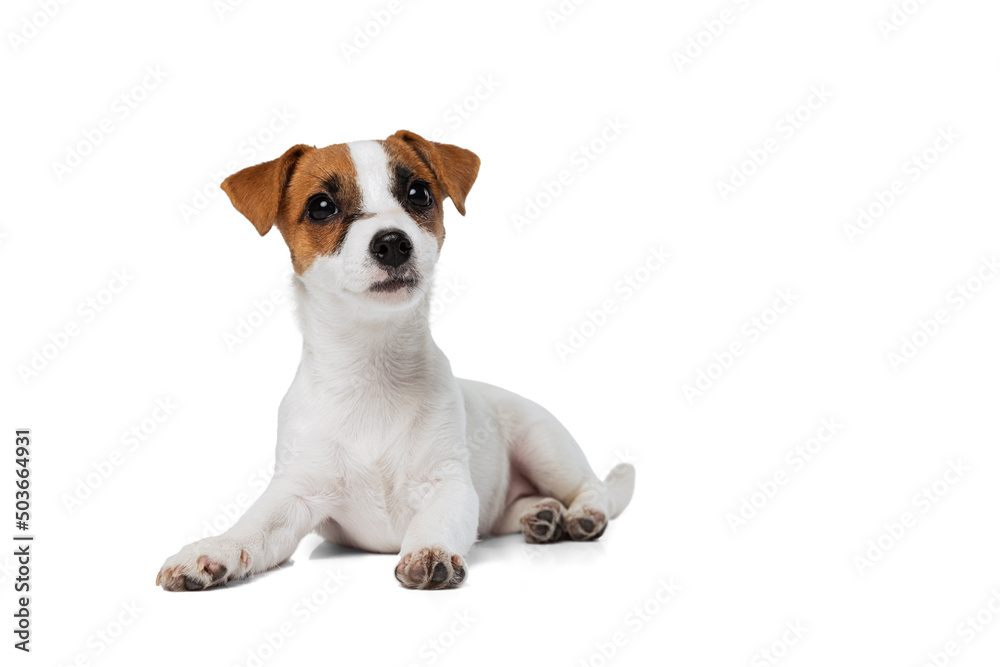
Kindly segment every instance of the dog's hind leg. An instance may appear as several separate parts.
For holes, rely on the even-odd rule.
[[[575,540],[592,540],[601,537],[610,519],[617,517],[627,507],[633,493],[635,472],[633,466],[626,464],[617,465],[603,481],[597,477],[579,446],[565,427],[541,406],[517,396],[517,404],[509,406],[516,416],[515,423],[508,433],[508,450],[512,466],[537,489],[537,495],[515,501],[505,510],[503,522],[509,527],[515,515],[528,541],[534,541],[527,531],[533,531],[542,524],[547,511],[556,509],[546,505],[546,499],[554,499],[566,509],[562,512],[563,529],[569,538]]]

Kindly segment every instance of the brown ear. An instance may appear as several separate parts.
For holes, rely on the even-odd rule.
[[[274,160],[246,168],[226,178],[221,185],[235,208],[251,221],[261,236],[265,235],[276,221],[281,200],[297,162],[304,153],[315,147],[299,144],[289,149],[281,156]]]
[[[446,196],[450,196],[460,214],[465,215],[465,199],[477,177],[480,164],[479,157],[470,151],[453,145],[429,141],[411,131],[401,130],[391,136],[401,140],[413,148],[428,165],[444,188]]]

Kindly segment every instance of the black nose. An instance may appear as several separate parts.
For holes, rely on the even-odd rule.
[[[408,235],[396,229],[376,234],[370,245],[370,251],[380,265],[394,268],[400,266],[408,260],[412,250],[412,245]]]

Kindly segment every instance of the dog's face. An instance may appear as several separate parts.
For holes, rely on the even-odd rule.
[[[428,141],[411,132],[400,131],[382,141],[361,141],[318,148],[297,144],[275,160],[241,170],[221,183],[234,206],[264,235],[276,224],[290,251],[294,269],[308,284],[370,303],[399,307],[415,303],[427,287],[444,238],[443,200],[450,196],[458,212],[465,215],[465,199],[478,174],[479,158],[471,152],[455,146]]]

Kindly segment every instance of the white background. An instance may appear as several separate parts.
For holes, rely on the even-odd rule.
[[[159,665],[337,664],[766,665],[768,650],[782,665],[925,664],[987,665],[1000,653],[997,390],[1000,288],[984,262],[1000,252],[997,203],[999,6],[987,1],[908,3],[901,15],[889,0],[645,3],[592,0],[553,26],[550,2],[404,1],[383,28],[389,3],[246,2],[226,12],[212,2],[68,2],[47,19],[35,0],[4,4],[4,212],[0,218],[0,277],[3,317],[2,432],[10,471],[15,428],[33,430],[33,653],[12,650],[12,549],[2,548],[4,664]],[[307,536],[287,567],[210,593],[166,594],[152,583],[162,560],[259,492],[271,461],[276,410],[297,364],[300,341],[289,302],[263,303],[288,286],[288,251],[276,234],[261,239],[216,188],[223,176],[301,142],[318,145],[387,136],[401,127],[467,147],[483,159],[464,219],[449,205],[434,332],[457,374],[508,387],[545,405],[568,425],[601,476],[619,459],[639,469],[635,500],[598,543],[529,547],[517,536],[483,541],[471,554],[469,579],[459,590],[432,593],[403,590],[392,576],[396,557],[347,552]],[[843,426],[802,465],[792,462],[826,419]],[[861,206],[876,211],[897,179],[898,194],[860,235],[847,233]],[[2,494],[5,542],[13,531],[9,485]],[[672,255],[665,267],[645,269],[651,246]],[[714,376],[691,401],[684,391],[702,372]],[[375,36],[355,54],[344,52],[366,26]],[[786,313],[768,312],[781,289],[793,296]],[[544,189],[565,169],[569,183],[553,198]],[[160,424],[152,420],[158,400],[178,406]],[[615,312],[584,324],[610,298]],[[625,276],[644,281],[637,291],[620,288]],[[125,433],[147,430],[133,448]],[[331,572],[344,582],[328,595]],[[301,598],[321,601],[306,615]]]

